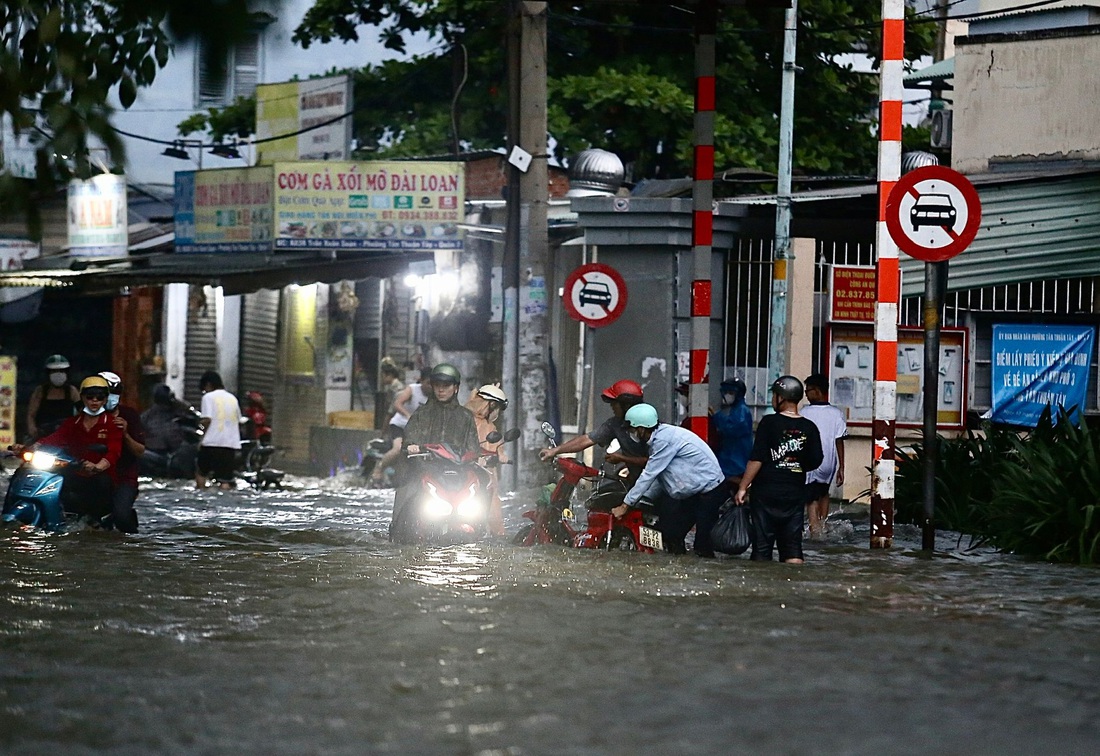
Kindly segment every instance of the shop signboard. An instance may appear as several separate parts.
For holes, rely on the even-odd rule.
[[[175,203],[176,251],[183,253],[236,252],[271,251],[273,236],[273,172],[270,166],[177,172],[175,179]]]
[[[874,334],[872,325],[839,325],[830,327],[828,344],[830,402],[845,411],[849,423],[856,425],[872,423],[874,381]],[[937,420],[937,427],[943,430],[964,428],[967,405],[967,330],[962,328],[943,328],[941,335]],[[899,327],[897,337],[897,401],[896,416],[898,427],[921,427],[923,414],[924,355],[923,328]]]
[[[463,248],[463,235],[458,225],[464,218],[464,164],[457,162],[407,161],[393,162],[324,162],[278,163],[274,165],[276,230],[275,245],[276,249],[354,249],[384,251],[420,251]]]
[[[68,243],[70,254],[77,256],[125,256],[128,252],[128,222],[127,189],[124,176],[113,174],[101,174],[87,180],[75,179],[69,183],[67,195]]]
[[[276,162],[299,160],[320,160],[343,161],[350,158],[351,127],[352,93],[351,78],[345,75],[305,80],[258,85],[256,91],[256,128],[258,165],[269,165]],[[284,134],[292,135],[281,139],[264,140]]]
[[[1046,407],[1063,408],[1076,418],[1085,407],[1095,335],[1095,326],[994,324],[993,328],[992,349],[992,419],[997,422],[1034,428]]]
[[[15,428],[16,422],[16,395],[17,361],[16,357],[7,355],[0,355],[0,448],[7,448],[16,442]]]
[[[24,239],[0,238],[0,271],[13,271],[22,270],[24,266],[24,261],[40,257],[40,243]],[[0,287],[0,305],[11,303],[41,291],[41,287]]]

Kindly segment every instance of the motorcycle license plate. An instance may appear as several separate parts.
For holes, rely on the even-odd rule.
[[[660,531],[641,525],[639,533],[640,542],[642,546],[656,550],[663,550],[663,540]]]

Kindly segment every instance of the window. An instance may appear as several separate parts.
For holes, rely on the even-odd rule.
[[[229,105],[239,97],[248,97],[253,95],[260,76],[260,51],[261,43],[260,32],[248,32],[244,38],[226,51],[224,57],[214,55],[201,41],[197,49],[196,107]]]

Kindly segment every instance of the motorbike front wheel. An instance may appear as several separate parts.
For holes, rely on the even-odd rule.
[[[567,546],[572,543],[571,536],[560,522],[552,522],[548,525],[544,526],[534,523],[526,525],[519,530],[512,540],[513,545],[527,546],[542,543],[551,543],[563,546]],[[536,528],[544,532],[541,537]]]

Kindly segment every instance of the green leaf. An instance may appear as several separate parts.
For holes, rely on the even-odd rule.
[[[137,87],[133,79],[129,76],[124,76],[119,83],[118,96],[122,107],[128,109],[136,99],[137,91]]]

